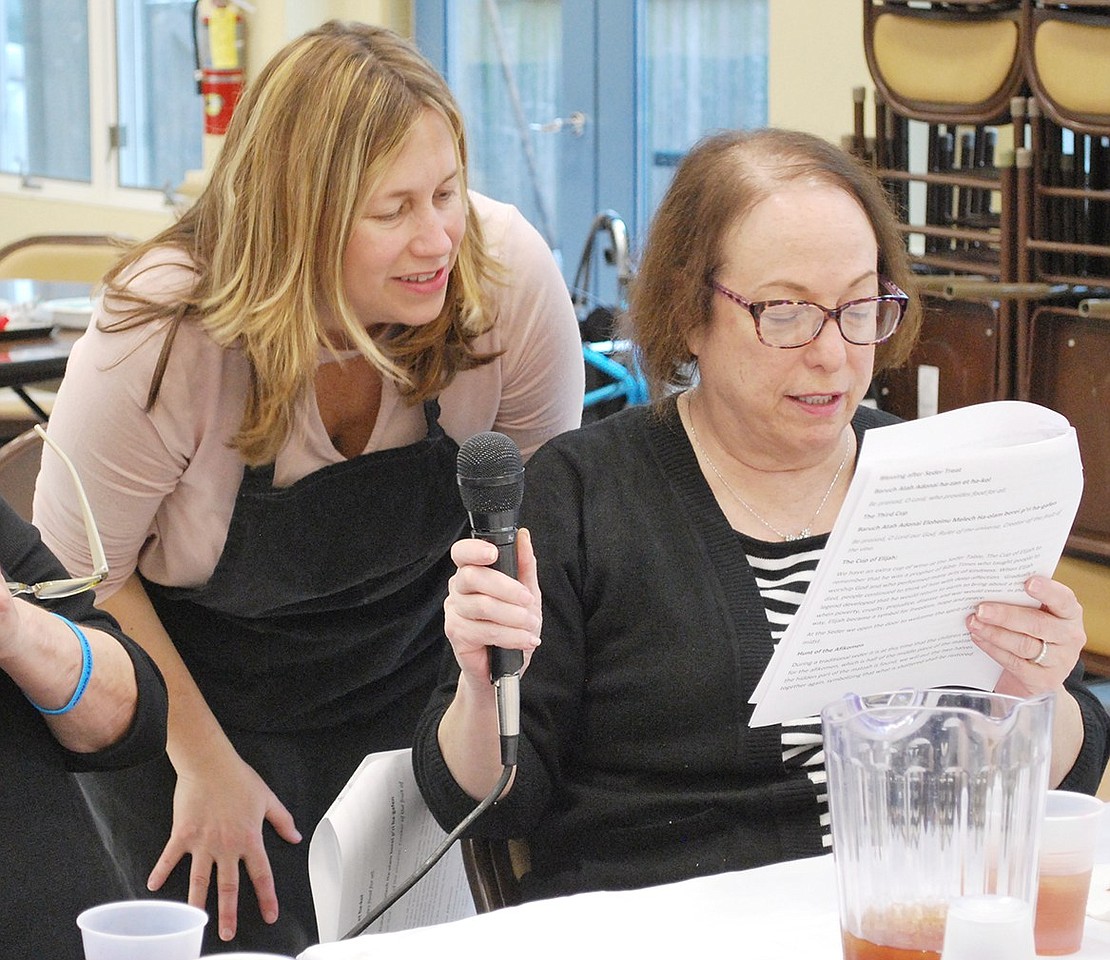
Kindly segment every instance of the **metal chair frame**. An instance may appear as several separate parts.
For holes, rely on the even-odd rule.
[[[592,222],[571,289],[571,296],[581,325],[593,310],[609,311],[610,333],[627,306],[627,293],[632,276],[627,229],[623,220],[614,210],[600,211]],[[583,401],[584,411],[596,410],[601,404],[614,400],[623,400],[626,405],[645,404],[649,398],[647,384],[638,367],[633,346],[629,341],[617,338],[595,339],[583,326],[583,356],[585,364],[602,374],[610,382],[586,391]],[[616,268],[616,304],[598,304],[593,289],[593,265],[599,252],[606,263]],[[609,244],[602,254],[597,247],[598,237],[605,237]]]
[[[928,7],[911,6],[904,0],[864,0],[864,48],[869,69],[882,100],[904,117],[929,123],[961,123],[980,125],[1007,121],[1010,99],[1020,92],[1023,78],[1020,51],[1020,0],[998,0],[992,3],[963,0],[931,3]],[[956,29],[964,27],[976,28],[986,24],[1006,22],[1013,24],[1015,41],[1012,60],[995,89],[978,100],[942,101],[909,96],[892,82],[882,64],[883,55],[876,45],[876,33],[881,30],[883,17],[895,17],[902,21],[917,21],[925,31],[938,27]],[[960,71],[970,80],[976,77],[975,70]],[[928,51],[934,61],[938,52],[934,46]]]
[[[29,429],[0,446],[0,496],[27,522],[31,522],[33,495],[41,460],[43,440],[33,429]]]
[[[522,902],[519,886],[519,879],[527,869],[528,849],[522,841],[512,840],[505,841],[465,838],[460,841],[464,867],[477,913],[486,913],[507,906],[515,906]]]
[[[132,238],[119,234],[107,232],[103,233],[62,233],[29,235],[0,247],[0,276],[53,281],[69,280],[96,283],[129,244],[134,242]],[[81,259],[79,263],[63,263],[75,255]]]
[[[1107,58],[1102,77],[1092,78],[1087,68],[1088,58],[1110,53],[1110,0],[1082,0],[1078,3],[1049,0],[1023,0],[1022,67],[1031,92],[1043,113],[1057,125],[1079,133],[1103,136],[1110,134],[1110,71],[1110,54]],[[1105,107],[1101,111],[1083,110],[1061,98],[1060,93],[1069,84],[1078,84],[1085,92],[1102,93],[1101,102]],[[1054,46],[1063,53],[1066,47],[1066,66],[1062,68],[1069,76],[1046,75],[1037,52]],[[1056,39],[1046,40],[1046,30],[1058,29]],[[1088,49],[1083,49],[1079,39],[1087,40]]]

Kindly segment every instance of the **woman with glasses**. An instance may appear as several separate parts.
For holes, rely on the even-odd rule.
[[[101,840],[74,773],[145,764],[163,755],[166,739],[167,694],[163,682],[151,659],[120,631],[115,621],[94,607],[90,590],[104,573],[72,579],[42,543],[36,530],[0,500],[0,564],[9,589],[0,592],[0,818],[0,924],[4,956],[80,960],[84,955],[75,917],[89,906],[130,896]]]
[[[127,254],[111,273],[89,330],[75,347],[49,425],[78,465],[101,525],[111,571],[97,597],[158,660],[170,688],[169,766],[137,776],[99,777],[88,786],[135,888],[208,906],[205,953],[247,948],[295,955],[318,938],[306,863],[311,832],[367,752],[410,746],[415,723],[432,690],[443,644],[442,612],[452,545],[467,525],[456,482],[458,444],[490,428],[510,434],[527,456],[549,437],[579,424],[584,390],[580,337],[568,291],[549,249],[516,209],[467,191],[466,149],[460,112],[444,81],[407,41],[382,28],[331,21],[291,42],[267,64],[237,106],[208,187],[179,222]],[[78,518],[61,496],[57,471],[45,469],[36,495],[36,520],[68,566],[88,563]]]
[[[895,418],[862,404],[876,370],[905,361],[920,323],[902,240],[879,183],[845,152],[806,134],[770,130],[719,134],[700,143],[685,157],[656,215],[631,293],[629,320],[655,400],[548,442],[528,464],[520,541],[520,583],[490,569],[492,546],[472,539],[458,543],[445,620],[455,657],[418,730],[414,759],[418,782],[440,824],[452,827],[494,787],[502,770],[493,693],[483,671],[487,644],[525,651],[519,762],[507,794],[474,825],[477,835],[528,840],[532,867],[521,883],[525,898],[648,885],[823,853],[831,843],[819,719],[750,729],[750,695],[800,601],[843,502],[864,433]],[[969,639],[1004,666],[999,692],[1021,695],[1057,692],[1052,783],[1094,793],[1107,759],[1107,716],[1095,698],[1071,678],[1084,638],[1079,604],[1064,585],[1034,577],[1026,589],[1043,607],[1001,607],[968,621]]]

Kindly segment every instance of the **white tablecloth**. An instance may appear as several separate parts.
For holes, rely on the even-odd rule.
[[[842,960],[834,869],[831,855],[626,892],[590,893],[521,905],[444,924],[315,946],[300,954],[298,960],[396,960],[440,956],[456,960],[487,960],[505,950],[531,958],[571,960],[610,956],[647,960],[718,955],[723,950],[763,960]],[[1088,918],[1082,950],[1073,956],[1079,960],[1110,960],[1110,921]],[[1096,885],[1110,882],[1110,811],[1108,805],[1098,846],[1098,861],[1108,869],[1096,870]],[[1093,898],[1110,892],[1092,889]]]

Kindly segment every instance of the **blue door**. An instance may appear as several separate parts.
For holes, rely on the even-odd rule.
[[[766,123],[767,0],[415,0],[416,41],[423,51],[445,74],[467,118],[473,188],[517,205],[549,242],[571,283],[601,211],[618,214],[635,249],[680,157],[701,135],[723,127],[759,127]],[[602,266],[593,273],[598,296],[612,300],[617,273]]]

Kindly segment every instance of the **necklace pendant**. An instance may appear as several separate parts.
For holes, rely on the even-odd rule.
[[[808,527],[801,530],[796,534],[792,535],[786,535],[783,539],[787,542],[791,542],[807,538],[812,535]]]

